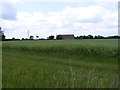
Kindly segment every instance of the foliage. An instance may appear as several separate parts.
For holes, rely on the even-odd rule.
[[[50,38],[48,39],[53,40],[54,38],[54,36],[52,35],[48,37]]]
[[[33,40],[34,38],[34,36],[30,36],[30,40]]]
[[[63,40],[33,41],[15,41],[3,42],[3,75],[3,88],[117,88],[118,86],[118,63],[117,58],[118,44],[118,40],[104,39],[95,39],[93,40],[89,39],[90,40]]]
[[[62,35],[57,35],[56,39],[59,40],[63,39],[62,38]]]
[[[13,40],[15,40],[14,36],[12,39]]]
[[[40,37],[36,35],[36,39],[38,39]]]
[[[23,37],[21,40],[25,40]]]
[[[94,36],[90,35],[86,36],[85,35],[83,36],[78,36],[74,38],[77,39],[116,39],[120,38],[120,36],[110,36],[106,37],[98,35],[99,36]]]
[[[2,41],[5,41],[5,37],[6,37],[3,33],[2,35]]]
[[[5,41],[5,37],[7,36],[4,35],[4,31],[3,33],[1,26],[0,29],[0,40]]]

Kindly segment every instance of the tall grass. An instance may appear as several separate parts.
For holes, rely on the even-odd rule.
[[[117,40],[109,40],[105,39],[107,40],[84,40],[60,41],[62,40],[56,41],[51,41],[53,40],[47,41],[19,41],[3,42],[3,88],[118,88],[118,64],[117,57],[118,49]]]
[[[24,51],[34,52],[38,53],[40,52],[55,53],[59,53],[71,55],[84,55],[93,56],[97,55],[95,56],[100,56],[105,57],[103,56],[112,57],[117,57],[118,55],[118,44],[117,40],[75,40],[73,41],[39,41],[41,42],[37,41],[28,41],[12,42],[7,42],[3,43],[3,48],[14,49]]]

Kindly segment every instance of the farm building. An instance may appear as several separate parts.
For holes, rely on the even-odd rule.
[[[60,35],[62,36],[62,40],[74,40],[74,35],[72,34],[67,34],[65,35]]]

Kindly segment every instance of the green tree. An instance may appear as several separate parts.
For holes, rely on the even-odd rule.
[[[54,38],[54,36],[52,35],[48,37],[50,38],[48,39],[53,40]]]
[[[13,40],[15,40],[14,36],[12,39]]]
[[[62,38],[62,35],[57,35],[56,39],[59,40],[63,39]]]
[[[30,40],[33,40],[34,38],[35,37],[31,35],[30,38]]]
[[[2,41],[5,41],[5,37],[6,37],[3,33],[2,35]]]
[[[22,40],[25,40],[23,37]]]
[[[36,39],[38,39],[40,37],[36,35]]]
[[[6,36],[4,35],[4,31],[3,33],[1,26],[0,29],[0,42],[1,40],[4,41]]]
[[[93,36],[91,35],[86,36],[89,38],[87,39],[93,39]]]

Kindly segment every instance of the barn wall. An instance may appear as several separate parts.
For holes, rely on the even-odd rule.
[[[62,39],[65,40],[74,40],[74,37],[70,36],[68,37],[64,37],[63,35]]]

